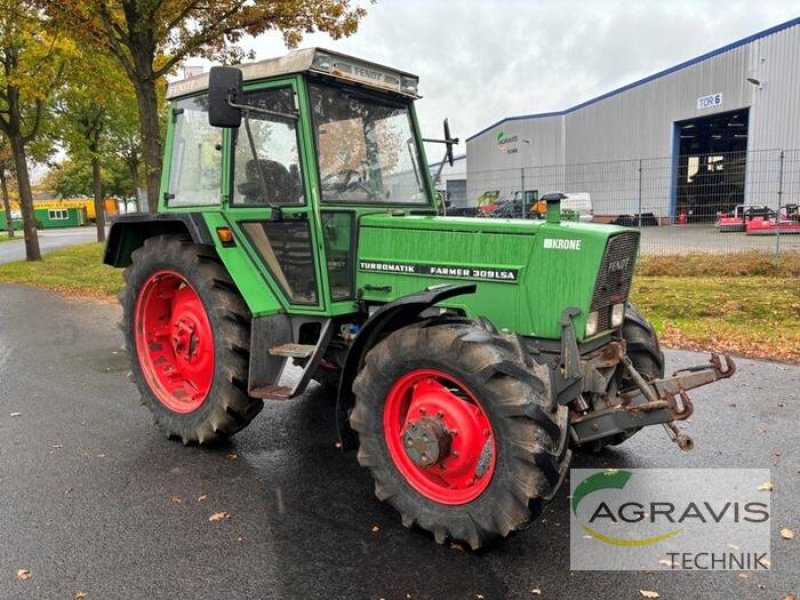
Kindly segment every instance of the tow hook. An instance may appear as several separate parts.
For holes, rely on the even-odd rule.
[[[736,372],[736,364],[728,354],[712,353],[709,363],[676,371],[672,377],[648,382],[638,373],[627,356],[623,358],[623,363],[629,376],[637,385],[638,391],[624,400],[623,405],[628,412],[654,411],[666,408],[672,418],[662,425],[672,441],[676,443],[681,450],[688,451],[694,449],[694,441],[689,435],[679,430],[674,421],[684,420],[691,416],[694,408],[687,391],[723,379],[729,378]],[[642,403],[633,403],[640,393],[647,400]]]

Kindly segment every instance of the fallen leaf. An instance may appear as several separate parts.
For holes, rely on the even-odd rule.
[[[729,547],[735,550],[740,550],[740,547],[736,545],[732,544],[727,544],[728,546]]]
[[[657,592],[648,590],[639,590],[639,594],[644,598],[651,599],[656,599],[660,597],[660,596]]]
[[[171,502],[179,505],[183,503],[183,502],[182,498],[176,496],[172,496],[170,499]]]
[[[227,458],[232,461],[238,460],[240,458],[238,454],[234,453],[232,453],[228,455]]]
[[[10,417],[18,417],[22,415],[22,413],[20,412],[12,412],[11,414],[10,412]]]
[[[740,573],[738,574],[739,578],[745,579],[749,578],[749,574],[745,573]]]
[[[774,488],[774,484],[770,481],[765,481],[759,485],[757,489],[760,491],[772,491]]]
[[[476,600],[484,600],[484,596],[481,594],[476,594]]]
[[[464,547],[460,544],[455,542],[451,542],[450,544],[450,548],[457,551],[464,552],[465,551]]]
[[[673,568],[674,564],[672,561],[664,559],[658,561],[660,565],[661,564],[662,564],[670,568]]]
[[[542,595],[542,593],[541,589],[537,588],[535,588],[531,590],[531,594],[536,595]]]
[[[77,591],[74,596],[74,600],[82,600],[87,597],[87,592],[81,591]]]
[[[788,540],[792,540],[794,537],[794,532],[790,529],[786,528],[782,528],[780,532],[782,538]]]
[[[62,449],[63,447],[63,445],[57,444],[56,445],[52,445],[51,448],[56,449]]]
[[[796,596],[792,593],[787,593],[782,600],[796,600]]]
[[[197,498],[197,502],[202,502],[206,500],[207,500],[208,496],[205,494],[202,495]]]
[[[17,578],[21,580],[27,580],[31,578],[32,576],[31,571],[27,569],[18,569],[16,575]]]
[[[771,569],[771,561],[768,559],[761,559],[760,562],[764,564],[769,569]]]
[[[342,443],[340,442],[336,442],[335,445],[336,448],[338,449],[342,448]]]
[[[370,530],[371,530],[372,533],[376,533],[380,531],[380,527],[377,525],[373,525]]]
[[[211,515],[208,520],[211,522],[219,521],[229,519],[230,517],[229,513],[222,511],[224,512],[217,512]]]

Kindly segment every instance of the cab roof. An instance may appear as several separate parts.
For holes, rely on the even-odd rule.
[[[386,91],[412,98],[417,98],[418,77],[412,74],[322,48],[307,48],[293,51],[284,56],[236,66],[242,70],[244,81],[267,79],[289,74],[309,73],[327,76],[379,90]],[[166,97],[170,99],[197,93],[208,89],[209,75],[206,73],[199,76],[169,83]]]

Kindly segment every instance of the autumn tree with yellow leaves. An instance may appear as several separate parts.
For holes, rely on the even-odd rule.
[[[237,63],[246,57],[239,43],[245,35],[255,36],[270,31],[281,31],[289,47],[295,47],[305,33],[326,32],[335,39],[353,34],[366,11],[349,0],[64,0],[57,2],[37,0],[53,24],[68,28],[74,35],[111,53],[122,65],[135,90],[139,112],[141,138],[145,165],[149,210],[154,211],[157,206],[161,167],[161,143],[159,133],[158,88],[164,85],[166,76],[188,57],[202,57],[222,63]]]
[[[53,91],[58,88],[62,80],[66,61],[74,46],[55,28],[45,28],[39,11],[31,0],[0,0],[0,132],[7,138],[14,164],[22,216],[27,260],[40,260],[41,256],[33,213],[32,195],[28,167],[28,149],[42,132],[44,122],[50,115],[49,106]]]

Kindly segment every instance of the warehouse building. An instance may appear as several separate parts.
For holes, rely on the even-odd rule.
[[[507,117],[467,139],[467,202],[474,204],[491,192],[504,199],[522,196],[519,191],[542,193],[552,191],[591,193],[596,220],[609,221],[624,214],[651,213],[663,224],[686,214],[698,221],[710,220],[721,210],[731,210],[736,204],[769,205],[798,201],[800,173],[800,112],[795,105],[800,95],[800,17],[559,112]]]

